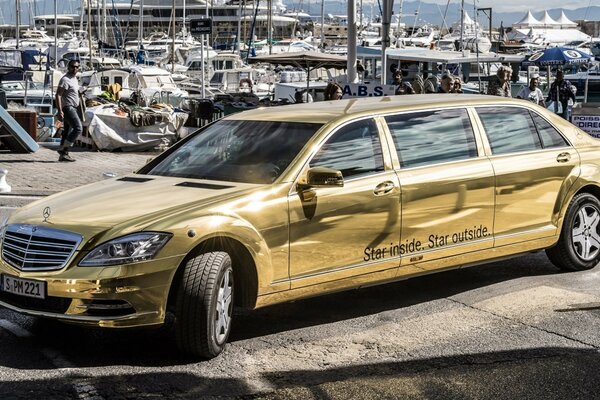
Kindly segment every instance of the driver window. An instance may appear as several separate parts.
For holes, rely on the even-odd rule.
[[[384,169],[382,150],[376,123],[373,119],[366,119],[345,125],[332,135],[313,158],[310,163],[310,167],[326,167],[341,171],[344,178],[368,175],[383,171]]]

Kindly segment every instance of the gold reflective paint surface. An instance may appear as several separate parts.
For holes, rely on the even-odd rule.
[[[315,103],[254,110],[233,115],[227,119],[314,122],[323,126],[276,181],[269,185],[221,182],[227,188],[217,189],[176,186],[191,179],[155,176],[143,183],[108,180],[55,195],[25,206],[13,214],[8,223],[42,225],[82,234],[83,240],[65,269],[46,272],[21,272],[1,260],[0,273],[47,282],[48,296],[71,299],[67,312],[60,315],[1,304],[25,313],[65,319],[72,322],[107,327],[121,327],[160,324],[164,320],[175,271],[208,240],[221,246],[223,251],[244,251],[247,268],[257,277],[249,307],[257,307],[340,290],[381,283],[549,247],[557,242],[566,208],[575,194],[589,187],[597,191],[600,178],[600,143],[561,119],[532,104],[521,101],[483,96],[417,95]],[[405,169],[401,168],[384,117],[395,113],[460,107],[467,110],[476,139],[477,158]],[[345,178],[343,187],[304,187],[309,161],[333,131],[348,121],[373,117],[380,132],[385,170],[368,176]],[[492,155],[483,126],[476,113],[476,106],[509,105],[534,110],[559,129],[570,144],[566,147],[498,156]],[[141,231],[170,232],[173,236],[153,260],[113,267],[79,267],[78,262],[95,246],[120,236]],[[95,300],[121,300],[130,304],[136,313],[119,317],[96,317],[87,308]],[[45,206],[53,211],[46,223],[41,213]],[[570,157],[565,163],[556,161],[566,151]],[[249,283],[236,281],[238,287]]]

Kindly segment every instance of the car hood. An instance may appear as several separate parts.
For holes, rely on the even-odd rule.
[[[242,192],[260,187],[259,185],[250,184],[140,175],[132,175],[98,182],[60,193],[32,203],[20,209],[10,218],[9,222],[43,225],[82,233],[87,235],[104,231],[114,226],[135,220],[135,225],[139,227],[147,226],[157,220],[188,209],[201,207],[214,201],[236,196]]]

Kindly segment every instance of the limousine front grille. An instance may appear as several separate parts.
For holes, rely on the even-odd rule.
[[[80,235],[62,230],[27,224],[13,224],[7,226],[2,243],[2,258],[10,265],[22,271],[51,271],[63,268],[76,250],[82,239]]]

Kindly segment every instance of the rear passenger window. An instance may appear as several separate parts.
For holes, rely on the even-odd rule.
[[[530,114],[526,109],[515,107],[488,107],[484,108],[478,108],[477,111],[485,129],[491,148],[493,155],[538,150],[542,147]]]
[[[342,127],[332,135],[313,158],[310,163],[310,167],[326,167],[338,170],[342,172],[344,178],[368,174],[376,173],[384,170],[382,150],[377,126],[372,118],[351,123]]]
[[[541,140],[543,148],[547,148],[562,147],[568,146],[568,144],[558,131],[543,118],[536,113],[531,110],[531,113]]]
[[[477,152],[473,132],[468,115],[465,109],[448,109],[404,114],[389,116],[385,118],[396,148],[401,167],[408,168],[472,158],[477,156]]]

